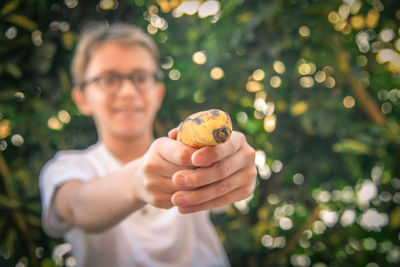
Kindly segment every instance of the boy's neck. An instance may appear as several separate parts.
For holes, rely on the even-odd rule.
[[[124,164],[129,162],[140,157],[145,154],[153,141],[154,137],[150,134],[145,134],[147,135],[143,135],[133,138],[102,138],[102,141],[110,152],[118,159]]]

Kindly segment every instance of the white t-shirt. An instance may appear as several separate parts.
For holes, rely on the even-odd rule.
[[[122,164],[108,151],[104,144],[98,143],[85,150],[79,151],[66,151],[58,152],[53,159],[46,164],[40,175],[40,186],[43,210],[42,219],[43,228],[48,235],[55,238],[62,237],[72,245],[72,253],[81,267],[103,266],[108,267],[147,266],[229,266],[229,262],[214,228],[209,218],[209,212],[205,211],[184,215],[178,212],[176,207],[166,210],[147,205],[143,208],[131,214],[118,224],[108,230],[98,233],[89,233],[70,224],[64,220],[56,213],[52,201],[56,188],[70,179],[80,179],[85,181],[106,175],[120,168]]]

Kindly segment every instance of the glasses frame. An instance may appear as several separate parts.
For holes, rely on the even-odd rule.
[[[120,89],[124,80],[127,79],[131,82],[140,93],[144,93],[144,92],[148,91],[148,88],[140,88],[142,87],[137,85],[137,81],[134,79],[140,74],[142,74],[151,75],[154,79],[155,84],[161,81],[163,77],[163,75],[161,71],[154,71],[137,70],[126,74],[122,74],[115,72],[110,72],[105,74],[101,74],[85,81],[84,81],[80,84],[80,88],[83,89],[93,83],[97,85],[97,87],[110,94],[113,95]],[[100,81],[108,75],[113,75],[117,78],[118,82],[118,84],[113,90],[105,89],[99,84],[99,80]]]

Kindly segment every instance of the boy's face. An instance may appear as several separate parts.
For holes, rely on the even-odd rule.
[[[73,90],[72,96],[82,113],[93,116],[95,121],[100,139],[106,136],[109,138],[134,138],[140,135],[152,133],[152,127],[153,121],[160,106],[164,95],[164,86],[153,78],[157,70],[157,65],[154,59],[148,50],[138,45],[132,46],[127,46],[109,42],[101,45],[93,51],[85,73],[85,81],[89,81],[82,90],[78,89]]]

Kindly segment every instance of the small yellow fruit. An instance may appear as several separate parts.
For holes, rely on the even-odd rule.
[[[179,125],[179,129],[178,133],[177,140],[182,142],[187,145],[195,148],[199,148],[207,146],[211,146],[219,144],[228,141],[232,133],[232,122],[229,114],[223,111],[216,109],[210,109],[212,110],[203,111],[193,114],[188,117]]]

